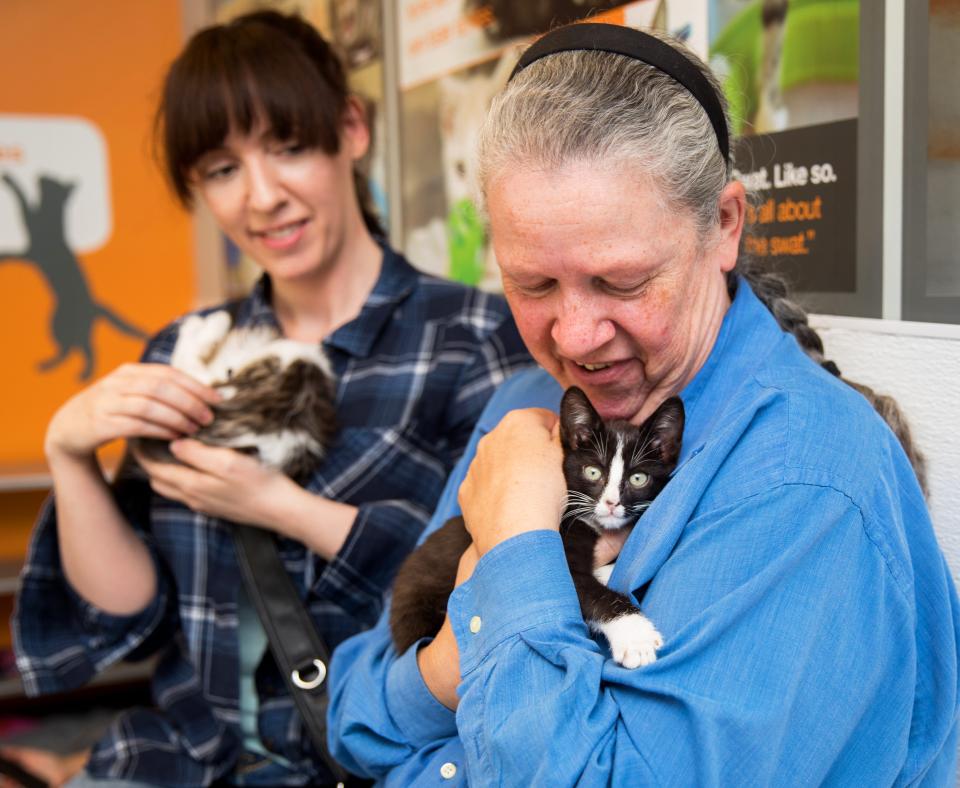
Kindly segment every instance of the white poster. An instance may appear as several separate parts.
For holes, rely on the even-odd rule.
[[[29,246],[23,211],[28,210],[52,232],[55,225],[63,222],[66,241],[74,252],[92,252],[103,246],[109,238],[113,229],[106,142],[100,130],[87,119],[77,117],[0,114],[0,148],[3,152],[0,169],[0,250],[6,253]]]
[[[493,13],[485,5],[465,13],[463,0],[401,0],[399,16],[400,59],[400,88],[406,90],[443,75],[489,59],[503,47],[493,41],[483,30],[494,22]]]

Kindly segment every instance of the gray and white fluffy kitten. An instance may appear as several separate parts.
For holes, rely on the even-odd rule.
[[[233,328],[230,312],[225,308],[203,315],[189,315],[182,321],[169,364],[218,391],[224,399],[213,406],[214,420],[189,437],[210,445],[228,447],[256,455],[265,465],[276,468],[295,479],[302,479],[320,460],[336,432],[334,375],[320,344],[285,339],[275,328],[268,326]],[[133,444],[148,457],[175,462],[165,440],[137,439]]]
[[[684,423],[684,407],[679,397],[670,397],[639,427],[624,420],[603,421],[581,389],[573,387],[564,392],[560,412],[563,469],[568,488],[568,499],[560,530],[568,564],[586,625],[607,637],[614,660],[625,667],[634,668],[653,662],[663,641],[657,629],[628,596],[606,587],[613,565],[594,571],[594,549],[601,534],[633,526],[667,483],[678,459]],[[449,595],[453,591],[459,558],[472,541],[461,517],[453,517],[431,535],[402,564],[394,584],[390,617],[391,635],[398,653],[403,653],[420,638],[434,636],[442,625]]]

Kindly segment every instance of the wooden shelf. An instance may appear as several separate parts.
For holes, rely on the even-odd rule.
[[[122,662],[112,665],[77,691],[93,688],[143,682],[149,680],[153,673],[156,666],[156,660],[152,658],[141,662],[131,663]],[[20,677],[10,677],[5,679],[0,679],[0,702],[15,699],[26,698]]]
[[[35,490],[48,490],[52,485],[52,479],[46,469],[6,471],[0,474],[0,492],[13,492]]]
[[[11,463],[7,462],[0,463],[0,493],[37,490],[49,490],[52,485],[52,478],[44,461],[34,462]],[[107,479],[112,479],[121,459],[121,453],[115,450],[106,450],[97,453]]]
[[[23,560],[15,558],[0,558],[0,596],[15,594],[19,588],[19,575],[23,565]]]

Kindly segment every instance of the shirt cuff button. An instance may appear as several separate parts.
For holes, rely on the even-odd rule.
[[[479,632],[482,626],[482,620],[480,616],[475,615],[470,619],[469,624],[469,628],[471,633],[476,634]]]
[[[443,778],[448,780],[453,778],[457,772],[457,768],[455,764],[451,762],[447,762],[442,765],[440,769],[440,773]]]

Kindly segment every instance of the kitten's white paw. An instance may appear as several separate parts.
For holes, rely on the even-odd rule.
[[[602,624],[599,627],[609,642],[614,660],[625,667],[631,669],[652,663],[656,660],[656,651],[663,646],[663,638],[650,620],[640,613],[632,613]]]
[[[181,323],[176,344],[171,357],[170,365],[185,371],[204,382],[210,382],[204,377],[205,360],[229,332],[232,322],[230,315],[226,310],[217,310],[205,316],[193,315],[187,316]]]

